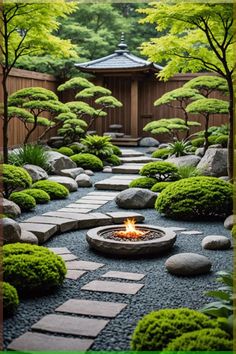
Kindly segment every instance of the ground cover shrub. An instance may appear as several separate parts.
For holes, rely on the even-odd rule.
[[[151,191],[156,192],[161,192],[163,190],[173,182],[158,182],[156,183],[152,186]]]
[[[3,309],[4,317],[7,316],[5,317],[12,315],[15,311],[17,308],[19,304],[19,300],[17,290],[10,284],[6,282],[4,282],[2,283],[3,301]]]
[[[103,168],[103,164],[101,160],[96,156],[91,154],[85,153],[81,154],[78,154],[71,156],[72,161],[74,161],[77,165],[77,166],[85,169],[89,169],[93,171],[101,171]]]
[[[26,189],[22,191],[22,192],[27,194],[31,196],[35,199],[37,205],[38,204],[45,204],[49,202],[50,201],[50,197],[48,193],[43,190],[38,189],[34,189],[32,188],[30,189]]]
[[[104,163],[109,164],[107,165],[119,166],[121,164],[121,160],[120,159],[117,155],[114,154],[112,155],[107,158],[106,159]]]
[[[205,141],[204,137],[197,137],[199,138],[192,139],[191,142],[193,146],[198,148],[199,147],[203,147]]]
[[[156,180],[162,182],[160,181],[174,180],[178,179],[178,173],[177,175],[178,170],[176,166],[173,163],[160,161],[161,162],[151,162],[143,166],[141,170],[140,171],[140,175],[148,177],[156,178]]]
[[[164,350],[165,351],[175,352],[183,351],[187,352],[192,351],[210,351],[208,352],[215,351],[232,351],[233,344],[228,334],[224,331],[218,328],[215,329],[211,328],[207,328],[187,333],[184,334],[170,342]]]
[[[219,219],[224,218],[232,213],[233,197],[232,199],[233,191],[233,186],[229,183],[214,177],[208,177],[202,176],[200,177],[191,177],[172,183],[160,193],[156,201],[155,206],[156,210],[168,217],[175,219],[186,220],[209,219]]]
[[[110,136],[87,135],[86,138],[82,139],[81,138],[81,142],[84,146],[84,151],[96,156],[102,160],[105,160],[112,155],[113,155],[113,144],[110,142],[111,138]]]
[[[23,192],[14,192],[10,195],[9,200],[15,203],[20,207],[21,211],[29,211],[35,208],[36,204],[36,201],[34,197]]]
[[[170,152],[169,148],[163,148],[161,149],[157,149],[157,150],[153,152],[151,156],[154,158],[159,158],[164,159],[168,158],[169,154],[170,156]]]
[[[2,178],[4,190],[4,195],[7,197],[15,190],[19,188],[23,188],[22,189],[30,187],[32,183],[32,181],[31,177],[28,172],[24,169],[20,167],[10,165],[6,164],[4,164],[0,166],[2,173]]]
[[[151,189],[156,182],[157,182],[155,178],[147,177],[139,177],[141,178],[137,178],[130,182],[129,187],[130,188],[138,188]]]
[[[228,135],[222,135],[220,136],[215,139],[215,143],[217,144],[221,144],[223,148],[227,148],[228,142],[228,137],[229,139]]]
[[[54,181],[44,180],[40,181],[38,181],[32,185],[32,188],[39,189],[44,191],[49,194],[49,195],[52,200],[55,199],[66,199],[69,194],[69,192],[67,188],[59,183]]]
[[[121,156],[122,154],[122,153],[119,147],[115,145],[112,144],[112,148],[113,152],[114,155]]]
[[[56,255],[45,247],[26,244],[22,244],[16,243],[16,244],[3,245],[3,267],[4,271],[3,276],[4,281],[8,282],[15,287],[20,295],[31,296],[34,294],[40,295],[48,292],[49,291],[62,284],[65,277],[66,271],[65,263],[60,256]]]
[[[70,145],[69,146],[69,147],[73,152],[75,154],[81,153],[83,150],[83,146],[81,143],[80,145],[76,144],[72,144]]]
[[[180,178],[181,179],[193,177],[199,176],[203,173],[200,170],[193,166],[182,166],[178,167],[178,174]]]
[[[177,309],[163,309],[149,313],[142,318],[138,323],[133,333],[131,341],[131,349],[139,351],[154,351],[163,349],[174,339],[181,336],[182,334],[205,328],[217,328],[217,323],[213,320],[209,319],[206,315],[194,310],[186,308],[181,308]]]
[[[74,153],[74,152],[71,148],[67,147],[62,147],[58,149],[57,148],[57,152],[58,152],[64,155],[69,157],[73,155]]]
[[[26,164],[29,164],[36,165],[42,168],[47,171],[50,171],[50,166],[48,162],[47,152],[43,146],[34,144],[27,144],[29,145],[25,145],[21,148],[16,150],[9,154],[9,163],[16,166],[22,166]]]

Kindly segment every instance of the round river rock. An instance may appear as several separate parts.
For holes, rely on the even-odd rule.
[[[212,250],[222,250],[229,249],[231,246],[231,241],[227,237],[219,235],[208,235],[210,236],[206,236],[202,241],[202,248]]]
[[[209,272],[211,268],[212,264],[210,260],[206,257],[205,256],[194,253],[180,253],[175,255],[174,255],[167,259],[168,260],[164,263],[167,269],[171,274],[183,276],[187,276],[204,274]]]

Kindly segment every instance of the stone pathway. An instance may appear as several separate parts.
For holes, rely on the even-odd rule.
[[[131,181],[137,178],[139,176],[137,175],[117,175],[111,177],[95,183],[94,186],[96,189],[101,190],[113,190],[122,191],[128,188]]]

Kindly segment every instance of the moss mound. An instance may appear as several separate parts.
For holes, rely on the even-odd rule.
[[[156,192],[161,192],[163,190],[173,182],[158,182],[156,183],[152,186],[151,191]]]
[[[5,194],[8,195],[13,191],[16,189],[21,188],[27,188],[31,186],[32,182],[31,176],[29,174],[24,168],[5,164],[3,164],[2,166],[1,164],[2,177]]]
[[[69,192],[67,188],[59,183],[54,181],[44,180],[43,181],[39,181],[33,184],[32,187],[33,188],[42,190],[49,194],[49,195],[52,200],[55,199],[66,199],[69,194]]]
[[[59,147],[61,148],[57,149],[57,153],[58,152],[64,155],[69,157],[75,154],[74,153],[74,152],[71,148],[67,147]]]
[[[162,191],[156,200],[155,207],[158,211],[168,217],[176,219],[188,220],[224,218],[232,213],[233,201],[233,186],[229,183],[214,177],[208,177],[202,176],[200,177],[193,177],[181,180],[173,183]]]
[[[116,155],[114,154],[110,156],[111,157],[106,158],[105,162],[109,165],[117,166],[121,164],[120,158]]]
[[[49,202],[50,201],[50,197],[48,193],[42,190],[38,189],[33,189],[27,189],[22,191],[22,192],[27,194],[34,198],[36,202],[36,204],[45,204]]]
[[[114,155],[121,156],[122,154],[122,153],[119,147],[115,145],[112,144],[112,148],[113,152]]]
[[[78,154],[71,156],[72,161],[74,161],[77,165],[77,166],[82,168],[86,170],[87,169],[89,169],[93,171],[101,171],[103,168],[103,164],[101,160],[97,157],[94,155],[87,153]]]
[[[140,175],[153,178],[157,178],[155,179],[160,182],[165,181],[169,181],[178,179],[178,168],[172,163],[160,161],[161,162],[151,162],[143,166],[141,170],[140,171]]]
[[[155,178],[147,177],[141,177],[139,178],[135,179],[129,183],[129,188],[138,188],[151,189],[156,183],[157,182]]]
[[[2,284],[3,296],[3,307],[4,317],[7,317],[13,314],[17,308],[19,304],[19,300],[17,290],[10,284],[6,282],[3,282]]]
[[[211,320],[205,315],[197,311],[186,308],[181,308],[179,309],[164,309],[150,313],[142,318],[139,322],[133,333],[131,343],[131,349],[139,351],[152,351],[161,350],[167,346],[169,342],[185,333],[186,333],[205,328],[216,328],[216,320]]]
[[[187,352],[192,351],[232,351],[233,346],[232,341],[227,333],[217,328],[215,329],[209,328],[203,329],[187,333],[184,334],[170,342],[164,350],[167,351],[183,351]]]
[[[160,158],[165,159],[169,156],[170,152],[170,149],[168,148],[163,148],[161,149],[157,149],[157,150],[153,152],[151,156],[154,158]]]
[[[14,192],[10,195],[9,199],[18,205],[22,211],[28,211],[33,209],[36,205],[36,201],[34,197],[25,193],[23,191],[21,192]]]
[[[227,148],[228,142],[228,137],[229,139],[228,135],[220,135],[222,136],[218,136],[215,141],[216,144],[221,144],[223,148]]]
[[[65,263],[60,256],[56,255],[45,247],[25,244],[16,243],[3,246],[3,267],[4,271],[3,276],[4,281],[8,282],[16,288],[19,293],[28,296],[35,294],[40,295],[47,292],[60,285],[61,285],[65,277],[66,271]]]

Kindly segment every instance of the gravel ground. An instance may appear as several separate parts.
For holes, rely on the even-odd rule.
[[[158,257],[146,258],[121,259],[117,257],[106,257],[89,249],[88,245],[85,239],[86,230],[70,232],[52,238],[44,245],[48,247],[66,247],[80,259],[104,263],[104,267],[86,274],[80,280],[66,280],[61,288],[53,294],[38,298],[22,300],[16,314],[11,318],[4,321],[4,343],[5,347],[15,338],[30,329],[32,325],[45,315],[54,313],[55,308],[71,298],[79,298],[106,301],[123,302],[128,304],[127,308],[122,311],[116,318],[111,320],[105,328],[95,340],[91,350],[110,351],[129,350],[129,346],[131,335],[139,319],[151,311],[163,308],[173,308],[186,307],[198,309],[211,300],[203,292],[217,287],[216,272],[220,270],[232,269],[232,250],[220,251],[209,251],[201,249],[201,240],[207,235],[224,235],[230,237],[230,233],[224,229],[222,222],[178,222],[161,217],[154,209],[139,210],[145,216],[147,224],[152,224],[166,227],[170,226],[185,227],[189,230],[203,231],[202,235],[178,235],[175,245],[171,251]],[[135,295],[129,295],[102,293],[96,293],[88,291],[80,291],[81,287],[90,281],[96,279],[109,270],[146,273],[145,278],[138,282],[146,285]],[[181,252],[196,252],[209,257],[213,264],[212,272],[206,275],[188,278],[172,276],[166,270],[164,264],[167,258],[172,255]],[[23,214],[18,220],[23,220],[31,216],[38,215],[48,211],[56,210],[89,193],[94,188],[84,188],[71,194],[67,200],[55,201],[43,206],[38,206],[34,212]],[[101,212],[116,211],[119,209],[112,200],[97,210]],[[96,173],[92,178],[94,182],[110,177],[111,174]],[[125,282],[130,281],[119,280]]]

